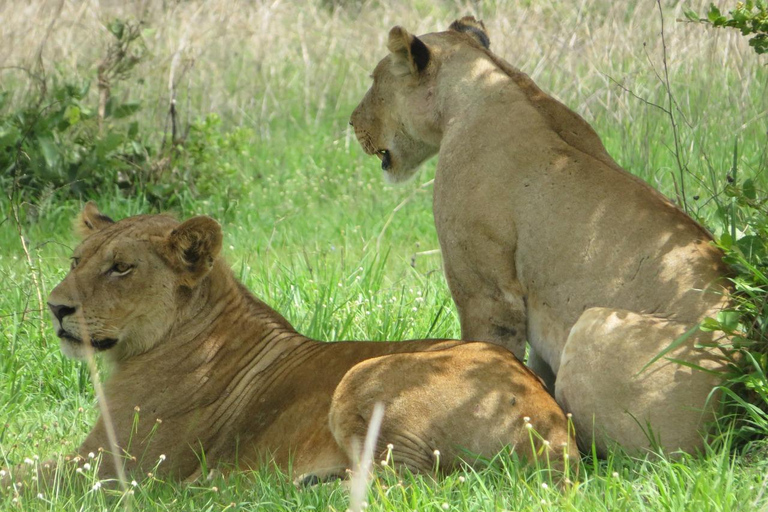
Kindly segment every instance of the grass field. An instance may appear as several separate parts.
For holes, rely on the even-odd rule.
[[[738,180],[752,179],[759,201],[768,184],[768,60],[753,53],[739,34],[676,21],[685,6],[703,12],[709,2],[663,2],[666,63],[678,132],[677,146],[669,116],[651,103],[667,108],[660,13],[653,2],[518,0],[490,2],[309,2],[180,1],[116,2],[34,0],[0,5],[0,117],[37,95],[41,75],[51,84],[77,79],[94,84],[85,101],[97,109],[96,69],[112,36],[105,26],[115,18],[142,20],[147,53],[127,76],[112,83],[112,95],[124,102],[140,102],[141,108],[124,122],[137,122],[140,141],[157,146],[168,130],[169,83],[173,83],[182,131],[191,123],[206,156],[190,193],[183,166],[167,170],[163,201],[154,200],[148,188],[127,195],[112,185],[81,199],[95,199],[103,212],[115,218],[169,208],[181,218],[206,213],[221,221],[225,234],[225,254],[238,275],[253,292],[287,317],[302,333],[323,340],[458,337],[459,324],[445,284],[431,210],[433,161],[411,182],[396,188],[383,184],[377,160],[363,155],[346,121],[369,84],[368,75],[384,53],[388,28],[399,23],[416,34],[444,28],[459,15],[474,14],[486,22],[494,50],[592,123],[613,156],[623,166],[672,197],[684,186],[690,211],[716,235],[747,233],[747,221],[739,225],[722,212],[731,201],[728,177],[738,143]],[[738,511],[768,510],[768,451],[759,438],[768,428],[759,418],[747,426],[726,424],[706,454],[638,460],[617,453],[607,460],[583,459],[579,487],[562,493],[540,474],[502,454],[483,471],[450,475],[437,482],[381,470],[370,491],[367,510],[611,510]],[[63,358],[41,302],[64,275],[75,243],[70,221],[84,204],[65,189],[49,189],[25,202],[5,194],[0,200],[0,425],[0,466],[41,460],[75,450],[97,415],[87,366]],[[153,477],[139,478],[130,495],[96,485],[94,474],[71,474],[72,488],[26,488],[16,493],[0,492],[0,510],[346,510],[347,490],[338,483],[300,491],[284,477],[265,470],[192,485],[173,484]],[[751,427],[756,433],[748,444],[741,437]],[[681,174],[675,152],[686,168]]]

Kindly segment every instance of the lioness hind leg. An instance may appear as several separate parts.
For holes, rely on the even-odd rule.
[[[386,355],[361,362],[346,374],[335,392],[329,417],[331,430],[339,445],[354,459],[353,447],[362,445],[375,402],[384,403],[385,410],[375,454],[376,460],[384,459],[391,443],[392,463],[415,472],[431,473],[436,470],[450,470],[465,462],[472,464],[478,457],[491,459],[506,445],[530,462],[533,458],[531,433],[525,426],[530,421],[538,435],[532,440],[539,453],[547,452],[553,468],[562,469],[563,453],[569,449],[575,454],[575,443],[569,435],[566,417],[536,377],[505,349],[488,343],[467,343],[436,351]]]
[[[701,344],[712,345],[713,333],[695,332],[678,347],[644,370],[644,366],[693,327],[654,316],[606,308],[590,308],[585,311],[571,330],[562,354],[556,381],[556,399],[566,412],[572,412],[580,445],[590,447],[593,439],[599,454],[604,456],[612,442],[635,454],[658,445],[668,452],[680,450],[692,453],[703,446],[702,430],[712,418],[718,402],[718,393],[712,393],[728,363],[714,348],[698,348]],[[670,359],[685,361],[709,371],[702,371],[676,363]]]

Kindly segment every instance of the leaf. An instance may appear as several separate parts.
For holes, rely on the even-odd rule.
[[[111,116],[116,119],[124,118],[129,116],[140,110],[141,104],[137,102],[126,102],[118,105],[112,109]]]
[[[744,181],[742,188],[744,194],[747,198],[752,200],[756,199],[756,190],[754,182],[751,178]]]
[[[694,22],[698,22],[700,19],[698,14],[691,9],[684,9],[684,14],[687,19]]]
[[[720,324],[717,320],[708,317],[703,320],[700,326],[700,330],[707,332],[716,331],[720,331]]]
[[[717,320],[720,325],[722,330],[729,333],[734,331],[738,328],[740,317],[739,313],[735,311],[726,310],[720,311],[717,315]]]
[[[64,116],[70,126],[76,125],[80,121],[81,117],[81,112],[79,107],[75,105],[68,105],[65,110]]]
[[[51,137],[45,136],[38,136],[37,141],[40,146],[41,152],[48,168],[51,170],[55,169],[59,161],[59,154],[56,145]]]
[[[107,27],[108,29],[117,39],[122,39],[124,32],[125,27],[125,23],[120,19],[117,18],[110,22]]]
[[[17,127],[9,123],[4,125],[0,125],[0,149],[9,148],[14,147],[22,137],[22,133]]]
[[[746,258],[753,262],[761,260],[765,257],[766,251],[765,242],[762,237],[755,235],[748,235],[739,239],[736,243],[738,248]]]
[[[131,143],[131,147],[135,156],[142,156],[145,154],[145,150],[143,146],[138,142],[132,139]]]
[[[719,19],[724,19],[719,9],[713,4],[711,4],[709,12],[707,14],[707,19],[715,25]]]
[[[123,142],[123,137],[118,133],[113,132],[108,134],[102,139],[98,142],[98,149],[101,155],[104,156],[118,148]]]

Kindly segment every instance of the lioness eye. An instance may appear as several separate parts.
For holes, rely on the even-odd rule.
[[[71,257],[71,264],[70,269],[72,270],[76,268],[79,263],[79,258],[73,257]]]
[[[134,267],[128,264],[120,262],[115,262],[109,271],[109,274],[116,276],[123,276],[128,274]]]

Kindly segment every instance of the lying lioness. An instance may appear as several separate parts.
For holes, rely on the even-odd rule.
[[[70,273],[50,294],[49,305],[64,354],[83,359],[91,349],[105,354],[115,364],[105,388],[105,400],[115,427],[117,442],[128,468],[151,470],[164,454],[159,470],[181,479],[195,475],[204,457],[208,465],[225,464],[254,468],[273,462],[295,475],[309,475],[321,479],[344,474],[353,457],[354,440],[364,438],[374,404],[381,402],[386,409],[375,453],[383,458],[391,442],[393,462],[415,471],[429,472],[454,468],[463,460],[472,463],[476,456],[491,457],[508,445],[521,456],[533,460],[530,424],[542,439],[535,438],[535,448],[561,468],[568,449],[575,450],[565,416],[537,378],[507,350],[492,344],[437,340],[410,341],[397,343],[353,342],[323,343],[301,335],[280,315],[248,292],[235,278],[219,253],[223,239],[219,224],[207,217],[196,217],[182,223],[163,215],[141,215],[114,222],[88,203],[77,222],[84,239],[74,251]],[[79,449],[81,456],[110,446],[102,416]],[[106,460],[101,467],[103,477],[113,475],[115,467]]]
[[[711,416],[718,394],[710,395],[727,363],[716,348],[719,336],[696,329],[704,318],[716,315],[729,301],[722,255],[703,228],[650,186],[620,168],[607,153],[595,131],[578,115],[539,89],[530,78],[491,52],[489,38],[482,23],[469,16],[453,23],[447,31],[416,37],[399,26],[389,31],[389,54],[374,68],[372,85],[350,119],[365,153],[377,155],[390,182],[408,179],[425,159],[439,153],[434,189],[434,214],[447,280],[459,312],[463,338],[503,344],[522,359],[527,340],[530,344],[529,366],[545,379],[563,408],[573,413],[579,438],[585,445],[594,440],[601,455],[614,440],[630,451],[641,451],[657,441],[668,450],[694,450],[703,444],[699,430]],[[681,344],[649,368],[644,367],[677,339]]]

